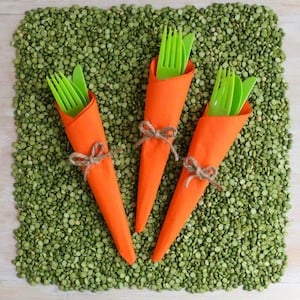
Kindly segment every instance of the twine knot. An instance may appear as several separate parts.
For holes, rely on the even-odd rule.
[[[171,142],[170,143],[169,138],[175,138],[177,134],[177,129],[173,127],[169,126],[165,127],[161,129],[155,129],[151,122],[145,120],[140,122],[139,127],[140,132],[144,135],[135,145],[137,148],[141,145],[146,141],[151,138],[155,138],[160,139],[167,143],[169,145],[170,149],[174,156],[176,162],[179,159],[178,154],[175,149]]]
[[[185,187],[187,188],[190,182],[195,178],[197,178],[201,180],[206,179],[220,191],[224,188],[214,181],[217,175],[218,169],[212,166],[210,166],[203,168],[199,165],[194,157],[189,156],[189,157],[184,158],[183,162],[183,166],[187,169],[188,172],[192,173],[187,179],[185,182]]]
[[[112,152],[110,151],[105,154],[104,153],[105,147],[103,143],[101,142],[95,142],[92,147],[89,155],[86,155],[78,152],[74,152],[69,156],[69,160],[73,165],[81,167],[85,167],[84,170],[84,180],[87,180],[87,176],[90,169],[94,164],[98,164],[99,163],[104,159],[111,156]]]

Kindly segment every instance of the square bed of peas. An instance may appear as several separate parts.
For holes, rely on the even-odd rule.
[[[171,289],[185,289],[191,292],[199,292],[217,289],[230,289],[240,286],[246,289],[262,289],[279,280],[286,264],[284,233],[287,220],[286,213],[289,208],[289,171],[288,150],[292,141],[288,131],[289,110],[282,64],[285,56],[281,48],[283,33],[275,13],[267,7],[236,4],[215,4],[201,10],[189,5],[180,9],[165,8],[157,10],[148,5],[144,7],[129,6],[113,7],[108,10],[93,7],[47,8],[28,11],[12,38],[16,51],[16,96],[13,101],[18,138],[15,144],[13,172],[15,179],[14,195],[19,213],[20,227],[15,231],[18,253],[14,261],[18,275],[31,283],[55,284],[64,290],[103,290],[127,286],[138,288],[146,287],[154,290]],[[176,146],[180,156],[185,155],[197,122],[211,94],[215,76],[219,67],[233,67],[242,79],[252,75],[258,77],[258,83],[251,96],[250,102],[253,108],[253,114],[223,162],[217,180],[227,189],[221,193],[210,186],[178,238],[161,263],[152,263],[150,258],[158,233],[182,166],[170,159],[166,168],[157,199],[145,231],[141,234],[133,234],[134,245],[138,256],[137,262],[131,267],[119,257],[90,191],[80,171],[68,163],[68,155],[72,152],[45,79],[47,75],[59,70],[69,74],[78,62],[82,65],[90,88],[96,95],[110,147],[120,147],[124,150],[113,158],[130,226],[133,232],[135,213],[136,189],[140,152],[133,147],[139,138],[138,125],[143,118],[144,101],[150,60],[158,54],[161,34],[166,24],[196,34],[191,57],[196,66],[196,71],[181,118]]]

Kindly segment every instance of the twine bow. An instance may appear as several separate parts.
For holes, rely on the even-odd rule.
[[[161,129],[155,129],[151,122],[145,120],[140,122],[139,127],[140,132],[144,135],[135,145],[137,148],[141,145],[146,141],[151,138],[155,138],[160,139],[167,143],[169,145],[170,149],[174,156],[176,162],[179,159],[178,154],[175,149],[171,142],[167,139],[171,138],[175,138],[177,134],[177,129],[173,127],[169,126],[165,127]]]
[[[94,164],[98,164],[99,163],[104,159],[111,156],[112,155],[111,151],[110,151],[105,154],[104,153],[105,148],[104,144],[100,142],[97,142],[93,144],[93,145],[90,152],[90,155],[86,155],[78,152],[74,152],[69,156],[69,160],[73,165],[81,167],[85,167],[84,172],[84,180],[87,180],[87,176],[90,169]]]
[[[217,175],[218,169],[212,166],[209,166],[205,168],[201,168],[201,166],[197,163],[196,159],[190,156],[183,159],[183,165],[187,170],[188,172],[192,173],[187,179],[185,182],[185,187],[188,187],[189,183],[195,178],[197,178],[201,180],[206,179],[220,191],[224,188],[214,181]]]

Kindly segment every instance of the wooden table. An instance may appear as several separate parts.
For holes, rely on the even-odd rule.
[[[177,292],[171,292],[167,291],[158,293],[147,290],[122,289],[96,293],[86,292],[62,292],[55,286],[45,286],[41,285],[31,286],[24,280],[17,278],[15,268],[11,261],[16,256],[15,241],[12,231],[18,227],[17,213],[13,196],[13,179],[11,175],[12,154],[13,150],[12,144],[16,139],[16,135],[13,116],[12,100],[14,96],[13,84],[15,79],[13,62],[15,51],[10,45],[11,38],[26,10],[38,7],[55,6],[60,7],[75,4],[99,6],[106,8],[123,3],[134,3],[142,5],[152,2],[153,6],[158,8],[164,6],[181,7],[185,4],[193,4],[204,7],[214,2],[207,0],[188,0],[184,1],[168,0],[156,1],[96,0],[87,0],[83,1],[67,0],[36,1],[32,0],[0,0],[0,109],[0,155],[1,159],[0,178],[0,300],[20,299],[25,300],[70,299],[107,299],[180,299],[185,300],[197,299],[232,300],[236,299],[243,300],[267,299],[278,300],[286,299],[291,300],[300,299],[300,199],[296,198],[300,196],[300,98],[300,46],[300,0],[289,0],[239,1],[251,4],[263,4],[269,6],[278,14],[280,25],[286,33],[283,43],[283,47],[287,57],[285,64],[285,77],[289,84],[287,94],[290,100],[290,113],[292,121],[290,130],[293,135],[293,147],[290,153],[290,160],[292,169],[290,191],[292,208],[288,214],[290,221],[288,228],[287,244],[288,266],[280,282],[272,285],[262,292],[249,292],[237,289],[230,292],[220,291],[201,294],[191,294],[183,291]]]

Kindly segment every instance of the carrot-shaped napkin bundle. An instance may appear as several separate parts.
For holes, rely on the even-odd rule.
[[[148,82],[146,93],[146,98],[144,116],[144,120],[140,125],[140,129],[144,136],[140,141],[142,144],[140,163],[138,189],[135,232],[140,232],[144,229],[155,199],[170,151],[171,149],[176,159],[178,159],[177,154],[172,145],[173,139],[176,135],[179,120],[191,82],[194,72],[194,65],[190,62],[188,63],[185,74],[167,79],[163,80],[158,80],[156,76],[157,58],[151,61]]]
[[[208,107],[205,108],[204,114],[199,120],[191,142],[187,156],[184,160],[183,164],[183,168],[169,207],[160,233],[152,256],[152,261],[160,261],[179,234],[209,183],[213,183],[218,189],[222,189],[215,181],[217,169],[229,150],[250,115],[252,110],[247,101],[238,115],[214,116],[208,115]]]
[[[135,145],[142,146],[140,162],[137,199],[135,232],[140,232],[144,229],[153,206],[161,180],[170,152],[174,155],[175,160],[178,160],[178,155],[172,144],[177,132],[177,127],[183,107],[194,73],[194,66],[189,59],[194,37],[193,32],[182,38],[182,31],[175,31],[172,35],[172,27],[168,31],[166,26],[162,36],[159,55],[151,61],[148,80],[144,113],[144,120],[140,123],[139,128],[143,136],[139,142]]]
[[[100,210],[114,241],[116,247],[121,255],[129,264],[133,264],[136,258],[133,246],[130,232],[124,209],[120,192],[111,156],[112,154],[108,149],[107,143],[104,130],[98,108],[95,95],[90,91],[88,93],[89,102],[79,113],[74,116],[70,116],[67,112],[62,110],[61,105],[55,105],[64,124],[66,134],[75,152],[71,154],[70,160],[74,165],[81,166],[84,172],[85,177],[88,182]],[[62,90],[57,84],[56,87],[61,93],[56,95],[62,100],[64,99],[66,105],[66,98],[61,97]],[[57,82],[51,78],[56,83],[62,84],[62,81]],[[51,86],[50,80],[48,80],[49,85]],[[51,90],[53,91],[53,85]]]

